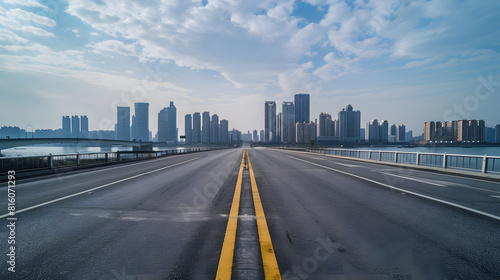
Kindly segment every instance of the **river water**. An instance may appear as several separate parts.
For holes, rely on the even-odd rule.
[[[79,153],[92,153],[105,152],[128,151],[132,151],[133,147],[123,147],[119,146],[107,147],[91,147],[79,145],[37,145],[33,146],[26,146],[7,149],[1,150],[2,157],[16,157],[21,156],[25,157],[32,156],[43,156],[51,154],[54,155],[72,154]],[[170,147],[161,147],[163,148],[154,147],[153,150],[157,151],[164,150],[169,150],[182,149],[184,148]]]

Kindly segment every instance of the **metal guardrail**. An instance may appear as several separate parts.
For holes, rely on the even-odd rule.
[[[16,173],[33,171],[57,169],[67,167],[71,167],[96,164],[127,161],[151,158],[156,158],[171,155],[213,150],[221,149],[222,148],[199,147],[176,150],[152,151],[148,152],[140,151],[126,151],[110,152],[88,153],[65,154],[55,155],[35,156],[21,157],[8,157],[0,158],[0,175],[5,175],[8,171],[15,170]]]
[[[438,167],[450,169],[457,169],[487,173],[500,173],[500,157],[471,155],[449,154],[410,152],[388,151],[355,150],[345,149],[329,149],[310,148],[306,150],[313,153],[328,154],[343,157],[367,159],[375,161],[399,163],[414,165]]]

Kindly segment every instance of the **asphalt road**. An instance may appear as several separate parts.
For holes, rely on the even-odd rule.
[[[491,195],[500,195],[500,183],[463,178],[435,173],[404,169],[310,154],[264,149],[252,149],[249,153],[254,169],[281,273],[283,279],[500,279],[500,220],[494,218],[500,212],[500,198]]]
[[[295,152],[248,148],[280,271],[284,279],[500,279],[500,183],[392,167]],[[21,180],[16,181],[16,273],[9,272],[6,255],[8,251],[7,183],[0,187],[5,199],[0,198],[0,216],[3,224],[0,228],[0,279],[214,279],[221,250],[243,150],[235,149],[174,156],[146,161]]]

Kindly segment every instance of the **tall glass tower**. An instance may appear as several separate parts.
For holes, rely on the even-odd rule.
[[[299,122],[303,123],[304,122],[309,123],[310,121],[310,94],[301,93],[300,94],[296,94],[294,98],[295,110],[295,123]]]
[[[135,133],[134,138],[138,141],[149,141],[149,104],[147,103],[135,103],[135,123],[134,121],[135,130],[134,128]]]

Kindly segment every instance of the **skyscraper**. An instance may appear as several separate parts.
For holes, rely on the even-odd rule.
[[[343,141],[350,142],[359,142],[360,138],[360,121],[361,123],[360,111],[354,111],[352,106],[349,103],[345,108],[340,111],[338,115],[338,125],[339,131],[338,135]]]
[[[295,107],[293,102],[286,102],[286,101],[282,103],[282,125],[281,130],[282,128],[281,137],[282,137],[281,141],[284,143],[290,143],[295,142],[295,128],[296,124],[295,119]]]
[[[69,116],[63,116],[62,119],[62,137],[65,138],[70,138],[71,136],[71,120]]]
[[[72,126],[71,137],[74,138],[79,138],[80,134],[80,120],[78,116],[77,115],[73,115],[71,119]]]
[[[229,141],[229,131],[228,120],[224,119],[220,120],[220,133],[219,142],[223,144],[227,144]]]
[[[295,123],[298,122],[304,122],[309,123],[310,121],[310,94],[301,93],[300,94],[296,94],[294,97],[295,109]]]
[[[389,130],[389,124],[387,120],[381,120],[383,121],[379,122],[379,127],[380,131],[379,133],[380,137],[380,141],[383,142],[388,142]]]
[[[366,123],[366,128],[365,132],[366,138],[365,138],[367,142],[376,143],[384,142],[388,142],[388,137],[389,125],[387,120],[380,121],[380,122],[376,119]]]
[[[83,137],[88,137],[89,133],[88,122],[88,117],[86,115],[82,115],[84,116],[81,116],[81,124],[80,133],[80,137],[85,138]]]
[[[117,140],[131,141],[130,140],[130,107],[117,107],[117,126],[116,130]]]
[[[366,136],[365,138],[367,142],[378,142],[380,139],[379,133],[380,131],[378,122],[377,118],[366,123],[366,131],[365,129]]]
[[[158,142],[165,143],[169,142],[168,141],[168,115],[167,108],[163,108],[158,114]]]
[[[193,115],[193,143],[196,144],[202,143],[201,132],[201,116],[199,112],[195,112]]]
[[[253,136],[252,141],[255,143],[259,142],[258,131],[256,130],[253,131]]]
[[[192,118],[191,114],[186,114],[185,117],[185,143],[187,144],[191,144],[193,143],[193,139]]]
[[[134,138],[138,141],[149,141],[149,104],[147,103],[135,103],[135,120],[134,127],[135,133]]]
[[[277,114],[276,123],[276,142],[278,143],[282,142],[282,112],[281,112]]]
[[[210,124],[210,143],[214,144],[218,144],[219,142],[219,118],[217,114],[213,114],[212,117]]]
[[[207,144],[210,142],[210,115],[208,111],[204,112],[203,111],[202,130],[202,143]]]
[[[170,101],[170,106],[166,108],[167,110],[167,116],[168,126],[167,139],[169,143],[177,144],[178,142],[177,124],[176,119],[176,108],[173,101]]]
[[[399,125],[397,126],[396,137],[396,142],[404,142],[406,139],[406,134],[405,125]]]
[[[276,141],[276,105],[275,101],[266,101],[265,104],[265,137],[264,142],[267,143],[275,143]]]

